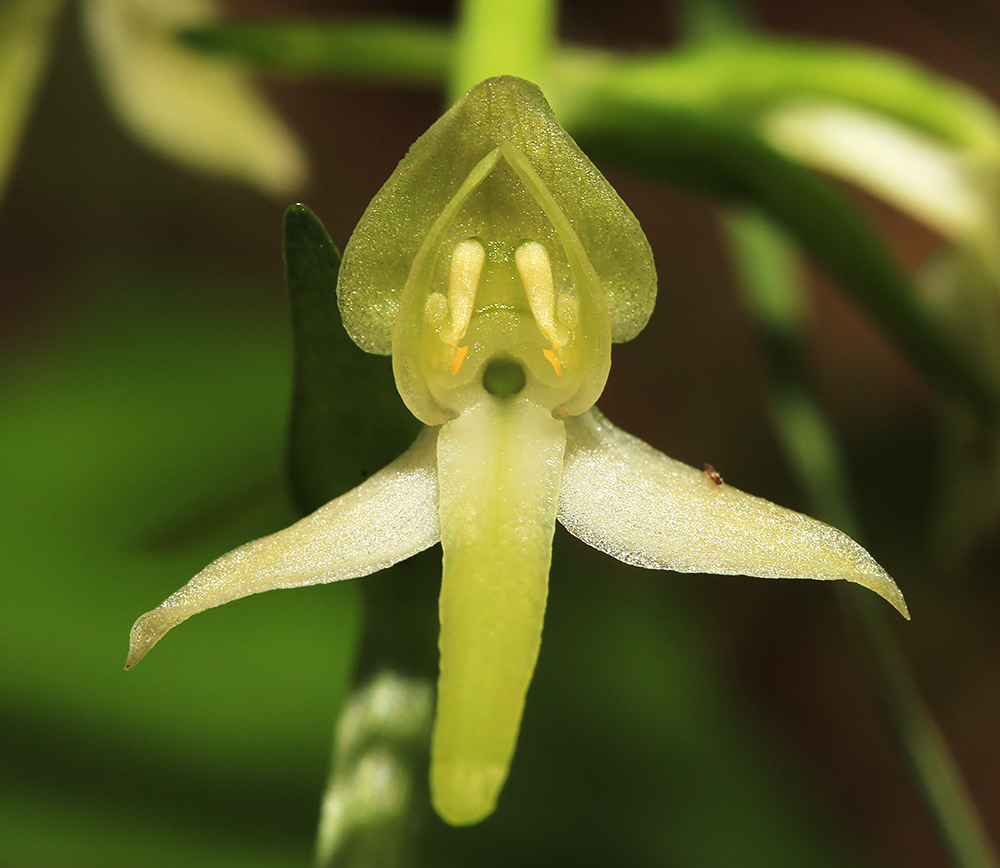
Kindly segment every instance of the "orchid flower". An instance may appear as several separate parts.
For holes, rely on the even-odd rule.
[[[611,343],[638,335],[652,311],[657,281],[651,251],[634,216],[558,122],[537,86],[503,76],[480,83],[418,140],[364,214],[345,251],[337,288],[343,319],[352,338],[367,351],[392,355],[398,391],[424,428],[404,455],[360,485],[287,529],[243,546],[217,560],[133,626],[128,667],[136,664],[167,631],[197,612],[261,591],[331,582],[370,574],[442,542],[440,672],[432,746],[431,789],[437,813],[453,824],[475,823],[491,812],[507,775],[541,638],[555,521],[588,544],[625,562],[656,570],[853,581],[874,590],[906,615],[905,601],[893,581],[862,547],[828,525],[727,486],[716,473],[684,466],[614,426],[593,407],[608,378]]]

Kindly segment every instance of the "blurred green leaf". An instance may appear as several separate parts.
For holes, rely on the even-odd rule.
[[[609,86],[629,102],[640,102],[665,109],[685,108],[755,123],[763,112],[779,103],[798,100],[839,101],[869,109],[968,150],[978,158],[995,164],[1000,157],[1000,119],[994,106],[974,89],[941,75],[904,56],[874,47],[752,35],[710,41],[668,53],[620,58],[609,71]]]
[[[845,287],[860,304],[942,388],[963,394],[985,418],[998,414],[998,397],[995,389],[920,304],[912,286],[900,272],[865,219],[843,196],[814,174],[787,159],[741,125],[696,112],[629,101],[612,91],[594,94],[586,108],[579,108],[571,131],[589,154],[670,183],[694,187],[731,203],[756,205],[778,223]]]
[[[147,273],[99,274],[85,314],[67,315],[66,327],[8,363],[0,374],[0,454],[5,496],[0,503],[0,546],[5,554],[5,580],[0,586],[0,654],[0,726],[6,734],[0,799],[20,805],[15,813],[2,812],[15,829],[0,831],[0,864],[118,864],[124,827],[137,812],[152,835],[139,846],[149,864],[171,864],[161,853],[176,853],[173,864],[216,864],[208,854],[200,863],[182,854],[218,853],[224,842],[256,842],[263,854],[291,847],[305,852],[326,761],[329,721],[344,690],[356,632],[356,600],[349,587],[270,595],[207,614],[174,637],[142,670],[126,674],[122,669],[130,622],[225,550],[288,523],[292,515],[280,487],[290,353],[283,318],[246,304],[240,291],[229,305],[207,301],[225,282],[224,276],[178,272],[154,282]],[[104,810],[109,819],[91,825],[85,817]],[[186,830],[161,843],[164,827]]]
[[[308,173],[307,159],[296,137],[265,100],[242,67],[190,51],[177,43],[173,34],[181,28],[211,21],[216,15],[215,3],[127,2],[120,0],[87,0],[81,4],[81,19],[90,44],[92,58],[108,99],[124,126],[151,149],[200,172],[242,180],[283,199],[302,187]]]

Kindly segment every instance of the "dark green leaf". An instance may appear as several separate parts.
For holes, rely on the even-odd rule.
[[[289,522],[292,514],[280,488],[283,418],[288,398],[289,346],[280,317],[247,303],[246,287],[201,267],[188,269],[182,254],[168,268],[100,271],[76,281],[88,284],[84,316],[67,304],[64,326],[5,363],[0,371],[0,448],[6,497],[0,499],[0,536],[6,580],[0,584],[4,662],[0,676],[0,726],[10,747],[0,759],[0,865],[128,865],[138,852],[149,866],[303,865],[332,711],[344,693],[357,622],[356,598],[347,586],[265,595],[216,610],[178,630],[163,653],[132,674],[122,670],[130,622],[220,553]]]
[[[291,297],[296,354],[289,465],[293,493],[301,511],[308,512],[359,484],[409,447],[420,426],[397,395],[389,357],[367,354],[354,344],[344,328],[337,305],[336,286],[341,257],[318,218],[305,205],[297,204],[285,211],[284,244],[286,279]],[[365,604],[364,629],[357,659],[350,702],[361,702],[371,684],[387,672],[407,680],[416,678],[431,690],[436,672],[436,576],[440,570],[438,554],[425,553],[360,582]],[[390,813],[398,819],[389,826],[379,820],[343,824],[336,838],[335,865],[350,866],[395,864],[399,852],[415,853],[415,842],[429,806],[427,787],[429,731],[411,741],[387,741],[379,731],[364,733],[362,753],[333,770],[329,786],[341,792],[351,791],[350,779],[366,750],[390,752],[415,781],[406,807],[394,806]]]
[[[287,209],[284,221],[284,248],[286,279],[290,293],[295,341],[295,367],[289,469],[294,498],[302,511],[309,512],[355,486],[404,452],[421,426],[404,406],[395,389],[390,359],[365,353],[352,342],[342,324],[337,304],[336,289],[340,255],[318,219],[307,206],[298,204]]]

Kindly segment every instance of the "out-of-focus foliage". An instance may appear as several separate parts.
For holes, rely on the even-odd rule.
[[[2,708],[7,744],[1,859],[9,864],[113,864],[143,855],[148,864],[294,864],[294,828],[308,828],[323,769],[329,719],[343,686],[355,631],[356,609],[350,589],[336,598],[286,598],[273,607],[248,607],[179,651],[188,661],[172,671],[123,679],[121,630],[140,601],[239,539],[258,534],[291,514],[281,487],[282,442],[289,373],[287,331],[275,317],[208,300],[208,275],[178,271],[168,280],[144,270],[103,278],[100,297],[17,359],[4,373],[0,436],[5,481],[2,532],[4,554]],[[184,768],[201,781],[182,797],[177,784]],[[275,801],[297,804],[301,820],[275,809]],[[241,632],[253,639],[241,648],[231,642]]]
[[[36,87],[48,53],[48,33],[53,19],[60,8],[60,0],[43,0],[34,3],[9,0],[0,7],[0,131],[0,194],[2,198],[13,157],[16,151]]]
[[[177,44],[176,33],[180,28],[212,21],[219,14],[214,0],[79,0],[79,12],[95,65],[105,88],[107,99],[126,127],[150,148],[195,170],[243,181],[279,196],[290,196],[302,188],[307,169],[305,156],[294,135],[252,86],[244,71],[232,64],[196,55]],[[43,73],[63,4],[60,0],[8,0],[0,6],[0,196],[18,145],[31,98]]]
[[[205,615],[178,636],[171,654],[124,675],[125,633],[135,615],[233,545],[287,524],[294,514],[282,482],[293,367],[279,256],[281,210],[219,183],[190,177],[136,149],[108,126],[69,11],[47,21],[45,2],[0,1],[0,115],[9,144],[29,119],[13,171],[0,210],[0,305],[7,325],[0,374],[0,611],[0,864],[35,866],[307,865],[329,759],[332,723],[349,681],[360,621],[352,585],[267,595]],[[782,90],[715,50],[645,54],[667,40],[660,3],[612,14],[613,40],[645,50],[634,68],[583,44],[603,39],[610,20],[566,2],[563,43],[543,85],[566,123],[605,170],[627,164],[692,195],[615,178],[652,239],[663,286],[658,310],[642,338],[617,352],[604,409],[626,428],[694,464],[711,460],[733,484],[805,508],[766,427],[758,355],[730,290],[703,196],[761,206],[879,317],[885,341],[822,285],[814,350],[803,354],[838,420],[870,547],[903,584],[914,612],[908,647],[993,828],[998,820],[997,668],[995,553],[980,544],[968,568],[940,574],[928,527],[946,525],[968,545],[973,524],[994,534],[996,436],[982,411],[997,395],[993,224],[965,218],[991,210],[990,105],[935,74],[917,73],[906,101],[874,71],[852,77],[850,89],[817,79],[826,58],[871,71],[886,54],[782,43],[730,46],[731,56],[755,49],[796,85]],[[422,865],[534,864],[687,866],[876,865],[937,868],[942,862],[822,586],[639,573],[558,536],[544,644],[509,785],[492,820],[459,832],[427,819]],[[315,148],[318,173],[309,199],[340,244],[412,140],[440,113],[440,99],[412,89],[443,83],[452,58],[451,25],[422,18],[416,27],[392,19],[343,27],[336,55],[318,28],[297,26],[313,54],[260,38],[273,68],[394,84],[389,91],[354,85],[278,87],[280,105]],[[863,161],[824,162],[802,130],[847,103],[865,131],[892,129],[880,156],[916,152],[973,196],[962,218],[949,224],[906,203],[906,181],[887,191],[857,172]],[[951,42],[903,3],[872,24],[861,4],[830,13],[825,32],[884,34],[898,49],[915,21],[942,68],[963,71]],[[895,341],[912,353],[956,415],[950,526],[935,507],[933,478],[942,461],[921,377],[886,346]],[[893,229],[903,268],[840,189],[820,182],[802,163],[833,171],[926,221],[941,238],[877,209],[876,221]],[[375,594],[402,580],[434,600],[433,554],[426,571],[370,578]],[[909,294],[913,263],[929,266],[925,295]],[[225,48],[222,30],[189,35],[203,50]],[[373,378],[369,400],[389,408],[398,398]],[[788,10],[764,4],[766,16],[799,30]],[[903,79],[923,64],[889,62]],[[285,5],[255,3],[254,10],[287,15]],[[48,31],[51,78],[42,80]]]

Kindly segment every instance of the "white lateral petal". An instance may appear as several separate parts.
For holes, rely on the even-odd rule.
[[[440,538],[437,489],[436,454],[437,429],[425,428],[405,454],[357,487],[288,528],[242,546],[215,561],[155,609],[141,616],[132,628],[130,651],[126,668],[135,665],[168,630],[200,611],[263,591],[312,585],[364,576],[393,565],[435,544]]]
[[[521,397],[498,399],[489,396],[442,427],[439,440],[440,505],[444,565],[440,603],[440,676],[432,747],[431,784],[433,803],[440,816],[454,825],[474,823],[489,815],[506,778],[540,644],[565,436],[563,423],[554,419],[550,411],[525,399]]]
[[[831,526],[714,480],[711,475],[674,460],[611,424],[596,409],[566,421],[567,443],[558,519],[573,534],[590,545],[622,561],[645,568],[777,578],[845,579],[874,590],[908,618],[905,602],[895,583],[861,546]]]

